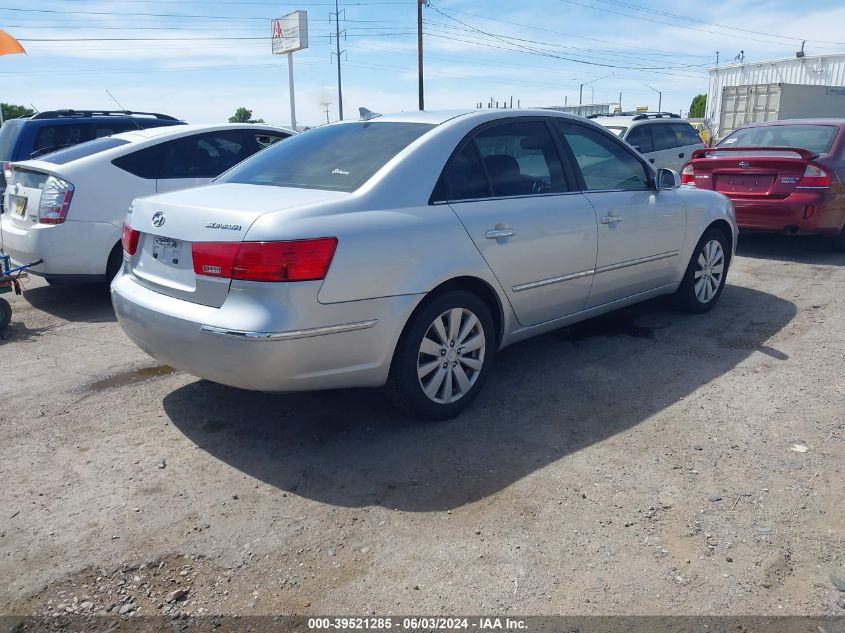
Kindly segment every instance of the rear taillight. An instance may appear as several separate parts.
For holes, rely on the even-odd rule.
[[[830,187],[831,183],[831,178],[829,173],[820,167],[811,163],[807,165],[804,174],[797,186],[800,187]]]
[[[122,235],[122,243],[124,251],[129,255],[133,255],[136,253],[140,236],[140,231],[133,229],[129,225],[124,224]]]
[[[695,180],[694,169],[692,163],[687,163],[683,168],[681,174],[681,180],[682,184],[691,185],[695,185]]]
[[[332,237],[289,241],[267,242],[217,243],[196,243],[192,245],[193,266],[196,274],[217,277],[256,281],[304,281],[324,279],[332,260],[337,244],[337,238]]]
[[[60,224],[65,221],[74,190],[73,185],[65,180],[51,175],[46,181],[42,190],[38,212],[38,222],[45,224]]]
[[[236,242],[228,243],[192,243],[192,257],[195,274],[201,275],[231,278],[233,266],[241,243]]]
[[[11,179],[12,171],[11,166],[11,162],[5,161],[7,162],[3,162],[3,171],[4,179],[8,184]]]

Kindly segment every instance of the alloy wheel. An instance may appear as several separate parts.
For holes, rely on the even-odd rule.
[[[418,353],[417,368],[418,379],[423,391],[429,399],[439,404],[448,404],[459,400],[469,392],[479,377],[484,361],[486,342],[484,331],[481,322],[473,312],[465,308],[452,308],[439,315],[429,327],[422,339]]]
[[[718,291],[722,283],[725,271],[725,257],[723,247],[719,240],[713,239],[704,244],[696,261],[696,266],[694,276],[694,287],[695,295],[698,301],[705,304],[711,301]]]

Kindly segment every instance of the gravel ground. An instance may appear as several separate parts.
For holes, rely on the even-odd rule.
[[[222,387],[158,365],[129,342],[116,324],[104,289],[49,287],[33,279],[23,297],[13,297],[14,320],[0,346],[0,482],[0,613],[51,615],[56,613],[367,614],[845,614],[845,555],[845,255],[828,252],[820,240],[745,235],[719,307],[703,317],[678,314],[656,301],[507,348],[476,405],[455,421],[424,425],[404,418],[374,390],[271,396]]]

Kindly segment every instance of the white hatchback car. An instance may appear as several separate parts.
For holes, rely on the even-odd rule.
[[[595,115],[588,118],[603,126],[631,145],[647,158],[656,168],[665,168],[680,172],[684,166],[690,159],[693,151],[705,147],[697,132],[688,121],[673,113],[626,113],[607,115]]]
[[[12,164],[5,196],[5,212],[0,217],[0,249],[11,257],[13,265],[44,261],[30,271],[53,283],[64,281],[95,281],[112,278],[122,264],[121,233],[126,209],[135,198],[204,184],[258,151],[295,133],[287,129],[253,124],[227,124],[223,125],[186,125],[136,130],[90,141],[31,160]]]

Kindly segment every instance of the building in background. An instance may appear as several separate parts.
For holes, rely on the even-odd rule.
[[[710,77],[705,121],[716,139],[720,139],[746,123],[792,118],[845,117],[845,53],[829,55],[805,56],[751,63],[732,64],[709,69]]]

